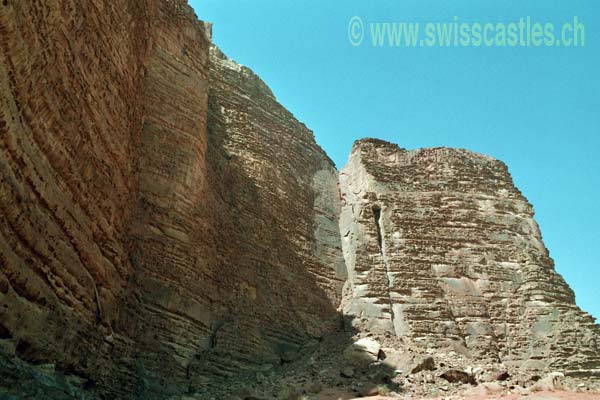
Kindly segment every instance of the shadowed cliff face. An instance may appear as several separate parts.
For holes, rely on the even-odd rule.
[[[50,398],[158,398],[195,391],[242,375],[272,368],[315,349],[322,338],[341,329],[343,321],[352,322],[360,335],[386,335],[422,349],[436,348],[449,341],[462,344],[478,356],[520,365],[533,360],[577,374],[598,369],[598,333],[591,317],[574,306],[573,293],[554,269],[533,218],[532,208],[514,186],[503,163],[462,150],[430,149],[409,152],[373,139],[358,143],[340,176],[309,130],[282,107],[261,79],[211,46],[210,25],[200,22],[184,0],[49,1],[6,1],[0,3],[0,376],[0,395],[33,396],[41,390]]]
[[[491,158],[464,150],[440,148],[408,151],[386,142],[368,139],[356,143],[348,163],[340,173],[343,208],[340,226],[345,256],[350,276],[344,310],[355,315],[356,328],[382,333],[389,332],[424,349],[446,347],[454,341],[466,347],[478,358],[501,361],[508,365],[527,366],[526,360],[542,360],[550,366],[575,374],[598,367],[599,342],[593,318],[576,307],[573,292],[555,270],[533,216],[533,208],[515,187],[505,165]]]

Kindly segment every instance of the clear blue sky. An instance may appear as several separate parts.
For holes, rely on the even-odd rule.
[[[459,1],[403,0],[331,0],[290,1],[278,0],[190,0],[199,18],[213,23],[213,40],[227,55],[254,70],[272,89],[280,102],[313,131],[317,141],[340,167],[344,165],[354,140],[368,136],[385,139],[408,149],[437,146],[460,147],[491,155],[507,163],[517,185],[534,206],[544,239],[558,270],[575,291],[578,305],[598,318],[600,314],[599,230],[600,158],[600,0]],[[367,31],[369,22],[452,22],[457,15],[461,22],[510,22],[524,16],[559,26],[577,16],[585,26],[585,47],[573,48],[373,48],[367,35],[360,47],[351,46],[348,36],[348,24],[352,16],[361,16]]]

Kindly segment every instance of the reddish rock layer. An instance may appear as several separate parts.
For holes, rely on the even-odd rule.
[[[248,69],[234,64],[214,49],[209,61],[210,27],[198,21],[185,1],[129,0],[106,2],[63,0],[57,3],[5,1],[0,7],[0,172],[0,339],[16,344],[17,356],[32,363],[53,362],[62,371],[79,374],[111,395],[161,396],[180,392],[269,363],[278,364],[286,353],[298,351],[305,342],[338,328],[337,310],[344,273],[337,220],[338,212],[337,172],[310,132],[277,102],[265,84]],[[208,113],[210,73],[211,109]]]
[[[128,254],[128,225],[135,208],[137,187],[136,156],[142,116],[139,103],[143,73],[143,61],[149,44],[145,32],[154,11],[135,1],[116,1],[102,5],[94,1],[65,1],[60,2],[4,1],[0,8],[0,240],[0,327],[17,342],[18,356],[33,362],[54,360],[66,368],[102,376],[110,372],[107,366],[111,345],[104,340],[114,326],[132,269]]]

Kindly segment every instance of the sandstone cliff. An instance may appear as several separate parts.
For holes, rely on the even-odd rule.
[[[185,1],[135,1],[100,2],[67,0],[56,3],[4,1],[0,16],[0,133],[2,179],[0,189],[0,332],[19,358],[34,364],[51,363],[114,396],[159,396],[180,392],[269,363],[278,364],[283,356],[339,327],[336,310],[345,273],[338,230],[337,171],[315,142],[310,132],[277,103],[267,86],[247,68],[241,67],[210,47],[210,26],[198,21]]]
[[[572,291],[554,270],[528,203],[514,186],[503,163],[462,150],[432,149],[409,152],[384,142],[369,140],[358,142],[340,176],[309,130],[277,102],[267,85],[249,69],[229,59],[211,44],[211,25],[199,21],[184,0],[65,0],[50,2],[4,0],[0,6],[0,366],[0,397],[95,398],[160,398],[197,391],[261,371],[275,370],[315,351],[323,338],[344,345],[330,337],[349,324],[357,335],[380,335],[398,347],[429,349],[459,343],[480,360],[491,359],[524,368],[556,368],[573,374],[590,375],[600,369],[598,325],[575,305]]]
[[[489,157],[459,149],[438,148],[409,151],[379,140],[367,139],[355,143],[349,161],[340,174],[343,209],[340,225],[346,262],[349,270],[344,312],[354,316],[354,323],[362,329],[380,333],[390,333],[422,348],[444,348],[456,342],[465,347],[477,358],[484,358],[526,368],[545,364],[572,374],[598,374],[600,347],[599,329],[591,316],[576,308],[573,292],[556,271],[534,220],[532,207],[514,185],[505,165]]]

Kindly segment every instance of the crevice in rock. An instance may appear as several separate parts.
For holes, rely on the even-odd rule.
[[[12,337],[10,330],[0,323],[0,339],[11,339]]]
[[[387,288],[387,292],[390,310],[390,314],[392,325],[392,333],[396,335],[395,321],[395,317],[393,307],[393,302],[391,293],[392,287],[390,276],[390,271],[385,249],[386,249],[384,238],[384,233],[382,228],[383,224],[381,207],[378,205],[373,205],[372,210],[376,227],[377,235],[378,246],[380,253],[381,258],[384,265]]]
[[[376,206],[373,206],[373,213],[376,226],[377,230],[377,235],[378,245],[381,253],[383,254],[382,243],[381,222],[380,223],[381,215],[381,209],[378,205],[374,205]]]

